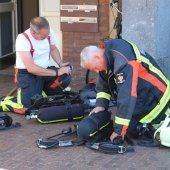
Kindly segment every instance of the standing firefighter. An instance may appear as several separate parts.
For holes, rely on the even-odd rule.
[[[112,39],[104,43],[104,48],[99,48],[95,46],[88,46],[83,49],[81,53],[81,66],[85,68],[99,73],[99,77],[96,88],[97,89],[96,106],[89,114],[94,114],[100,111],[106,110],[108,106],[111,95],[113,95],[114,87],[116,82],[117,88],[117,112],[115,118],[114,131],[110,137],[110,141],[118,141],[114,139],[124,139],[124,135],[128,132],[130,134],[137,135],[138,133],[137,127],[152,127],[152,129],[159,127],[167,115],[170,114],[169,108],[170,100],[170,86],[169,81],[164,74],[153,58],[146,52],[140,49],[134,44],[122,39]]]

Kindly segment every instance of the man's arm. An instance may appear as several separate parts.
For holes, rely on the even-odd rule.
[[[103,111],[108,108],[109,103],[110,99],[110,95],[111,97],[108,85],[108,83],[106,75],[104,72],[100,72],[99,75],[98,81],[96,87],[97,92],[96,101],[96,107],[93,109],[91,111],[89,115],[94,114],[92,113],[96,113],[102,111]]]
[[[116,73],[116,78],[118,94],[117,101],[117,112],[115,118],[115,126],[114,130],[118,135],[122,135],[122,136],[126,134],[126,131],[128,127],[132,116],[134,112],[135,104],[136,106],[137,94],[138,75],[138,69],[139,64],[135,61],[130,61],[129,64],[128,64],[121,69],[119,69]]]
[[[59,50],[58,49],[55,45],[51,45],[50,48],[50,54],[54,61],[60,66],[62,65],[62,61]]]
[[[37,65],[34,63],[31,55],[30,52],[22,52],[20,51],[19,53],[24,64],[27,69],[28,72],[34,74],[34,75],[43,76],[55,76],[57,75],[56,71],[48,69],[46,69]],[[70,68],[68,67],[63,67],[58,70],[58,74],[59,76],[65,73],[69,74],[70,72]]]
[[[108,75],[106,75],[104,71],[103,72],[99,72],[99,75],[98,80],[96,86],[97,93],[96,98],[96,107],[102,107],[107,109],[110,101],[111,96],[109,87],[108,82]]]

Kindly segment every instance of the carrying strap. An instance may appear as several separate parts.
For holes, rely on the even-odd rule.
[[[88,148],[99,151],[100,152],[102,152],[108,154],[122,154],[128,152],[133,152],[135,151],[133,147],[131,147],[124,145],[115,145],[111,142],[109,141],[107,142],[97,142],[93,143],[87,142],[86,145]]]
[[[4,126],[0,126],[0,130],[7,130],[15,128],[21,127],[21,124],[18,122],[15,123],[8,127]]]
[[[145,147],[160,147],[161,145],[153,139],[147,139],[143,140],[139,140],[137,143],[137,145]]]
[[[45,138],[41,138],[36,141],[37,146],[42,149],[47,149],[57,147],[64,147],[79,146],[85,143],[85,140],[81,139],[82,138],[77,138],[77,135],[76,138],[72,138],[75,137],[76,133],[76,131],[75,126],[73,131],[72,128],[68,127],[70,128],[64,129],[63,129],[61,133],[57,134],[56,135]],[[73,135],[75,136],[72,136]],[[70,139],[67,139],[68,138]]]

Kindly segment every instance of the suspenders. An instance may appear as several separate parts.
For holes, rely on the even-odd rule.
[[[31,41],[27,33],[25,32],[22,33],[29,42],[30,44],[30,48],[31,46],[30,51],[31,55],[33,58],[33,54],[35,50],[34,49]],[[50,43],[51,45],[50,37],[49,35],[48,38],[47,38],[50,46]]]

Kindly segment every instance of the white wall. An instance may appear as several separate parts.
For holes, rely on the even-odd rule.
[[[62,32],[60,30],[60,0],[39,0],[39,10],[40,16],[46,17],[49,22],[51,27],[55,33],[57,38],[57,42],[56,46],[57,46],[60,52],[60,53],[62,57]],[[53,64],[53,61],[51,61],[51,64]]]

